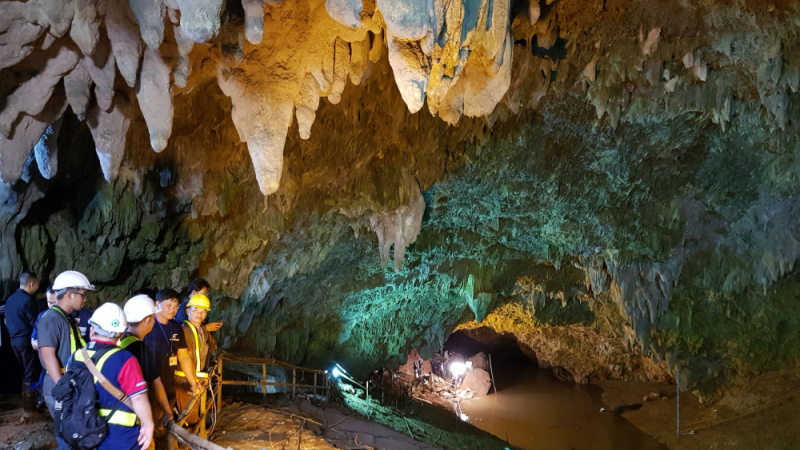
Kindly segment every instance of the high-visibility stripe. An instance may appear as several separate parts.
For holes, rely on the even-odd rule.
[[[201,378],[208,378],[208,373],[204,372],[196,372],[196,377]],[[186,376],[184,372],[177,370],[176,369],[175,374],[175,375],[186,378]]]
[[[108,420],[109,424],[132,427],[139,423],[138,418],[135,413],[126,411],[117,410]],[[104,353],[95,365],[97,370],[101,372],[104,364],[112,355],[121,350],[121,348],[116,347]],[[111,409],[98,408],[99,416],[106,417],[111,413]],[[74,356],[75,360],[85,362],[82,352],[77,352]],[[96,354],[97,350],[86,350],[90,358]],[[93,377],[95,383],[98,382],[97,378]]]
[[[86,346],[86,343],[78,330],[73,326],[73,322],[67,314],[57,306],[53,306],[52,309],[56,310],[67,322],[70,328],[70,353],[73,354],[77,351],[78,348],[82,348]],[[80,347],[76,346],[79,341],[80,343]]]
[[[124,411],[117,410],[108,420],[108,423],[111,424],[129,427],[132,427],[138,424],[139,422],[138,418],[135,413]],[[110,409],[102,409],[102,408],[97,411],[101,417],[108,417],[112,410]]]
[[[97,370],[101,372],[103,366],[107,359],[115,353],[121,350],[120,348],[113,348],[102,355],[96,364]],[[77,361],[85,362],[84,361],[82,352],[77,352],[74,356]],[[93,357],[97,350],[86,350],[90,358]],[[95,384],[98,381],[96,377],[93,377]]]
[[[199,341],[198,332],[196,328],[192,323],[187,320],[185,323],[189,325],[191,330],[193,334],[195,346],[196,362],[196,372],[200,374],[202,367],[201,368],[200,356]]]
[[[121,340],[119,343],[119,347],[123,349],[127,348],[130,345],[135,342],[140,340],[137,336],[133,335],[129,335]]]

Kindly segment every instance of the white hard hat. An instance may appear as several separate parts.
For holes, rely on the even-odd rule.
[[[75,271],[65,271],[58,275],[53,282],[53,290],[58,291],[69,288],[91,290],[95,290],[95,287],[90,282],[86,276],[79,272]]]
[[[155,313],[155,301],[145,294],[140,295],[137,295],[129,299],[124,306],[124,313],[128,323],[137,323],[143,320],[147,317]]]
[[[89,324],[108,333],[124,333],[127,328],[127,322],[123,310],[117,305],[113,303],[105,303],[94,311],[89,321]]]

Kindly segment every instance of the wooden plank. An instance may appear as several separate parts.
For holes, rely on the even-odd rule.
[[[262,380],[264,384],[263,387],[262,392],[262,396],[266,398],[266,384],[267,380],[266,373],[266,364],[262,364]]]
[[[293,398],[296,394],[296,370],[293,370],[292,373],[292,383],[293,387],[292,392]]]
[[[254,364],[263,364],[290,369],[299,370],[310,373],[323,373],[326,371],[301,367],[293,365],[271,358],[259,358],[239,356],[226,353],[221,356],[221,358],[232,361]]]

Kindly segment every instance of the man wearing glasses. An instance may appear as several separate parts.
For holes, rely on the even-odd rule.
[[[73,311],[80,310],[85,302],[87,292],[95,288],[84,275],[74,271],[65,271],[55,278],[52,288],[56,292],[57,304],[43,314],[37,326],[37,332],[40,360],[48,376],[44,377],[42,388],[45,401],[51,414],[55,418],[54,401],[52,395],[52,389],[64,373],[64,368],[71,355],[77,350],[84,347],[85,343],[72,316]],[[59,450],[69,448],[64,442],[59,439]]]

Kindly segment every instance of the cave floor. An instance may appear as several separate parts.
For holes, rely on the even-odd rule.
[[[717,449],[800,449],[800,428],[796,427],[800,420],[800,368],[766,373],[754,378],[740,381],[725,395],[713,402],[702,403],[696,395],[688,392],[681,392],[680,402],[681,438],[676,437],[676,385],[614,381],[607,381],[598,383],[603,389],[602,401],[612,410],[622,410],[621,415],[640,429],[672,449],[682,450]],[[642,405],[638,410],[623,405]]]
[[[611,381],[597,383],[603,388],[602,401],[611,410],[619,413],[637,427],[672,449],[687,450],[712,449],[798,449],[800,444],[800,368],[764,374],[741,382],[723,397],[710,404],[702,404],[697,396],[687,392],[681,393],[681,413],[682,435],[678,440],[675,435],[675,386],[666,384]],[[316,406],[307,401],[292,401],[249,396],[245,398],[227,398],[218,420],[213,440],[220,445],[238,450],[339,449],[363,449],[432,450],[436,448],[360,416],[339,405]],[[33,450],[56,448],[49,417],[43,415],[30,422],[21,422],[22,412],[17,395],[0,396],[0,449]]]
[[[330,403],[325,406],[316,406],[305,400],[296,402],[277,400],[273,400],[258,404],[248,403],[257,399],[250,397],[247,403],[240,401],[226,402],[219,417],[214,439],[217,444],[237,450],[333,449],[362,449],[377,448],[393,450],[435,450],[436,448],[355,414],[338,405]]]
[[[29,450],[35,450],[56,449],[56,441],[53,433],[52,422],[49,415],[43,414],[32,416],[30,420],[22,421],[23,413],[19,395],[1,395],[0,400],[0,449]]]

